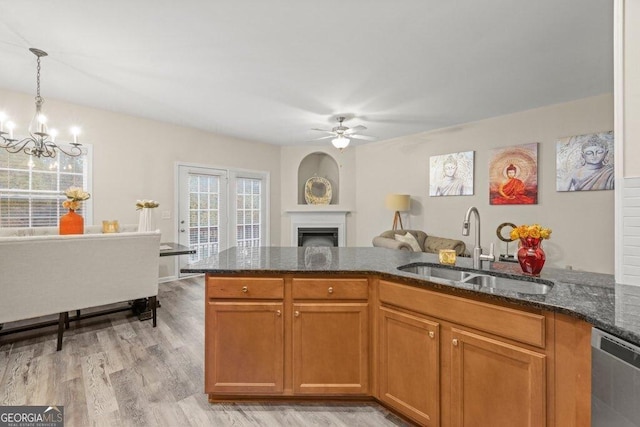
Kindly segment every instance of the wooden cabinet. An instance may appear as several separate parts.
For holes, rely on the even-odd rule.
[[[456,427],[486,426],[499,427],[526,426],[546,426],[546,378],[545,373],[546,355],[460,329],[453,327],[451,331],[451,426]]]
[[[208,302],[205,325],[207,337],[205,351],[205,392],[212,393],[275,394],[283,392],[284,366],[284,328],[283,315],[284,307],[282,302],[217,302]]]
[[[284,382],[284,284],[282,279],[264,278],[226,278],[214,279],[208,278],[206,292],[207,298],[205,328],[205,392],[210,393],[235,394],[282,394]]]
[[[379,397],[381,401],[424,426],[439,426],[439,375],[440,371],[439,356],[439,324],[418,315],[406,313],[382,306],[378,311],[380,336],[379,373],[380,388]]]
[[[393,283],[381,281],[379,287],[380,301],[380,399],[408,417],[426,426],[439,425],[456,427],[487,426],[547,426],[546,405],[547,395],[546,317],[540,312],[520,310]],[[403,352],[403,360],[391,365],[384,359],[395,352]],[[409,376],[413,371],[420,379]],[[437,336],[441,342],[432,342]]]
[[[365,395],[369,394],[369,292],[367,279],[297,278],[289,279],[265,277],[208,277],[205,331],[205,390],[213,397],[227,395]]]
[[[341,394],[368,394],[368,303],[293,303],[293,390],[295,394]]]
[[[366,395],[369,391],[369,326],[368,281],[364,279],[294,279],[292,284],[293,304],[293,393],[299,395]]]
[[[259,397],[373,397],[419,425],[449,427],[495,426],[535,426],[578,427],[590,425],[590,324],[573,317],[474,296],[465,297],[443,291],[375,278],[315,277],[285,274],[278,276],[207,276],[205,334],[205,388],[210,400]]]

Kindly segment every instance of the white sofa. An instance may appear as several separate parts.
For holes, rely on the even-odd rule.
[[[153,312],[153,326],[156,327],[156,298],[158,291],[158,276],[160,232],[123,232],[111,234],[45,235],[0,237],[0,324],[52,314],[59,314],[58,333],[58,351],[62,344],[63,325],[68,326],[68,312],[97,306],[150,297],[150,305]],[[47,228],[34,229],[40,232]]]

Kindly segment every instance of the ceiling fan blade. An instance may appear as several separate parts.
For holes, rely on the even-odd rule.
[[[364,126],[362,125],[358,125],[351,128],[350,128],[343,133],[346,135],[351,134],[361,131],[368,129]]]
[[[349,138],[365,140],[370,141],[374,141],[378,139],[375,137],[363,135],[356,135],[352,134],[348,136],[350,137]]]
[[[333,138],[336,136],[334,135],[327,135],[329,136],[324,136],[322,137],[309,140],[310,141],[314,141],[326,139]]]
[[[332,130],[322,129],[317,128],[313,128],[309,130],[318,131],[324,132],[335,133]]]

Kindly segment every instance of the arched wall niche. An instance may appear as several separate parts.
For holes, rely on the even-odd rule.
[[[304,195],[304,190],[306,182],[310,177],[317,176],[322,177],[328,180],[331,184],[332,194],[331,205],[339,204],[339,198],[340,194],[339,187],[339,167],[337,161],[329,154],[321,152],[314,152],[309,154],[302,159],[298,168],[298,204],[301,205],[307,204]]]

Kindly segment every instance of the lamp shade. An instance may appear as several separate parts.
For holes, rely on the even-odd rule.
[[[385,204],[388,209],[394,211],[409,211],[410,207],[410,195],[404,194],[390,194],[386,196]]]

